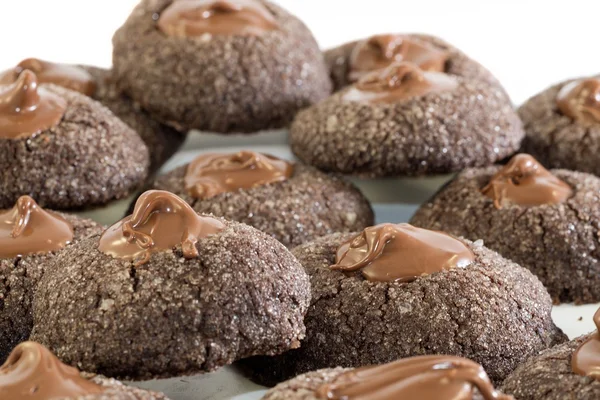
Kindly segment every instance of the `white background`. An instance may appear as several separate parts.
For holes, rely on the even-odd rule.
[[[493,0],[284,0],[274,0],[300,17],[313,31],[322,47],[329,47],[353,39],[383,32],[424,32],[438,35],[454,44],[488,67],[504,84],[515,102],[519,103],[552,83],[571,77],[600,73],[599,28],[600,0]],[[0,0],[0,42],[2,46],[0,68],[8,68],[22,59],[31,56],[56,61],[111,66],[111,35],[124,21],[138,0]]]

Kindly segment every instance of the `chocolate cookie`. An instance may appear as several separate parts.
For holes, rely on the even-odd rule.
[[[21,195],[27,194],[35,198],[41,206],[56,209],[72,209],[101,205],[126,196],[139,187],[148,174],[148,150],[138,135],[103,106],[82,94],[53,85],[38,85],[36,75],[25,69],[16,82],[10,85],[0,85],[0,153],[4,155],[0,159],[0,208],[11,207]]]
[[[25,342],[18,345],[13,351],[5,363],[0,368],[0,398],[16,400],[26,399],[97,400],[169,400],[165,395],[127,386],[118,381],[86,373],[80,373],[77,369],[64,364],[44,346],[34,342]]]
[[[256,357],[243,362],[261,383],[272,384],[311,370],[329,367],[360,367],[418,355],[445,354],[467,357],[483,365],[493,381],[500,382],[518,365],[530,356],[551,345],[565,341],[566,337],[553,323],[551,317],[551,300],[541,284],[530,272],[476,242],[454,238],[443,233],[416,228],[406,224],[381,224],[357,234],[333,234],[296,248],[292,252],[304,266],[311,279],[312,295],[311,304],[305,318],[306,336],[300,348],[276,357]]]
[[[358,83],[299,113],[291,126],[290,134],[292,150],[303,162],[323,170],[370,177],[448,173],[461,170],[467,167],[489,165],[515,152],[519,147],[524,133],[519,119],[503,92],[483,82],[438,72],[423,71],[413,64],[396,62],[386,69],[367,74]]]
[[[416,212],[410,223],[429,229],[441,230],[473,240],[483,239],[485,245],[533,272],[547,288],[555,303],[566,302],[587,303],[600,301],[600,247],[598,243],[598,233],[600,229],[600,211],[597,206],[600,199],[600,179],[592,175],[565,170],[547,170],[529,155],[521,154],[516,156],[504,167],[497,166],[480,169],[469,169],[459,175]]]
[[[296,246],[321,236],[336,232],[350,232],[362,229],[374,223],[374,215],[368,201],[357,188],[339,178],[330,176],[300,163],[293,164],[275,157],[247,151],[231,154],[221,154],[211,153],[199,156],[192,162],[158,178],[154,184],[155,189],[166,190],[181,196],[199,213],[211,214],[250,225],[272,236],[288,247]]]
[[[387,67],[393,62],[406,61],[414,63],[426,71],[432,71],[443,72],[470,80],[479,80],[497,88],[504,92],[503,88],[495,77],[484,67],[450,44],[439,38],[433,36],[420,34],[380,34],[357,41],[350,42],[324,52],[324,56],[336,91],[340,90],[356,82],[364,75],[375,70]]]
[[[32,198],[23,195],[11,210],[0,210],[0,363],[4,360],[16,344],[28,339],[33,325],[32,300],[36,287],[54,257],[63,252],[75,242],[102,230],[101,226],[90,220],[44,210],[36,204]]]
[[[14,82],[23,70],[28,69],[36,73],[39,83],[52,83],[84,94],[103,104],[118,117],[140,135],[149,150],[151,163],[150,170],[157,171],[177,150],[185,142],[186,135],[153,120],[130,99],[119,91],[113,78],[111,71],[96,67],[59,64],[32,58],[21,61],[14,69],[0,73],[0,84],[9,84]]]
[[[407,358],[383,365],[358,369],[324,369],[304,374],[278,385],[266,393],[262,400],[303,400],[336,399],[352,400],[359,399],[409,399],[432,400],[453,400],[457,399],[470,400],[515,400],[510,396],[503,395],[495,390],[486,373],[480,365],[470,360],[458,357],[438,355]]]
[[[600,335],[596,332],[549,349],[530,359],[515,370],[503,383],[503,390],[514,395],[518,400],[561,400],[565,399],[578,400],[594,400],[600,398],[600,382],[598,382],[598,370],[600,366]],[[600,327],[600,311],[593,316],[597,327]]]
[[[116,377],[139,379],[185,375],[214,370],[239,358],[260,354],[274,355],[298,346],[304,335],[303,317],[307,309],[310,296],[309,280],[302,267],[286,248],[271,237],[246,225],[197,214],[182,200],[169,192],[149,191],[140,197],[133,214],[108,229],[102,236],[96,235],[81,241],[56,257],[55,263],[62,266],[46,274],[40,283],[34,306],[34,330],[31,337],[53,350],[61,360],[89,371]]]
[[[517,110],[523,122],[526,134],[523,144],[523,151],[531,154],[548,167],[575,170],[600,175],[600,165],[597,161],[597,155],[600,149],[600,76],[566,81],[553,86],[530,99]]]
[[[263,129],[280,127],[289,123],[297,111],[326,97],[331,92],[331,84],[322,55],[312,34],[302,22],[277,5],[264,0],[192,0],[183,2],[170,0],[142,0],[114,37],[114,71],[122,88],[155,117],[180,129],[199,129],[224,133],[237,132],[252,132]]]

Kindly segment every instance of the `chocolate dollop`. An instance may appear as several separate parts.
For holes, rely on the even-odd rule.
[[[368,228],[339,247],[336,254],[336,263],[329,268],[345,272],[351,272],[361,270],[362,275],[369,281],[384,281],[410,282],[420,277],[444,270],[455,268],[463,268],[471,264],[475,257],[472,251],[460,241],[444,233],[418,228],[405,223],[397,224],[386,223]]]
[[[73,240],[74,234],[72,225],[58,214],[44,210],[30,196],[21,196],[15,206],[10,210],[0,212],[0,258],[9,258],[20,257],[35,254],[43,254],[62,249]]]
[[[482,193],[493,200],[496,208],[501,209],[506,202],[526,206],[533,206],[547,204],[557,204],[566,201],[573,193],[572,188],[543,167],[535,158],[527,154],[517,154],[491,178],[490,182],[482,189]]]
[[[207,34],[226,35],[259,36],[269,31],[277,29],[278,25],[273,15],[263,4],[255,0],[175,0],[162,12],[158,20],[158,26],[161,31],[169,36],[182,37],[195,37]]]
[[[115,258],[132,261],[138,266],[148,262],[152,253],[172,250],[181,246],[184,258],[194,258],[198,256],[196,245],[199,239],[218,233],[225,225],[215,218],[200,216],[183,200],[170,192],[154,190],[143,193],[137,201],[132,215],[125,218],[107,229],[100,238],[99,247],[100,251]]]
[[[22,61],[14,68],[0,73],[0,84],[9,84],[15,82],[24,70],[29,70],[35,73],[39,83],[50,83],[91,96],[93,95],[96,89],[96,83],[93,77],[87,71],[80,67],[46,61],[34,58],[29,58]]]
[[[355,82],[370,72],[388,67],[391,63],[406,61],[417,65],[424,71],[444,72],[449,55],[447,51],[441,50],[428,43],[412,39],[406,35],[390,34],[383,34],[373,36],[357,43],[351,53],[349,60],[350,67],[348,77],[351,82]]]
[[[269,155],[265,155],[249,151],[242,151],[237,153],[227,154],[218,154],[212,153],[199,156],[189,164],[184,180],[186,188],[192,196],[202,199],[213,197],[221,193],[250,188],[275,182],[287,180],[293,173],[294,168],[291,163]]]
[[[457,87],[458,83],[452,76],[443,73],[422,71],[418,66],[405,62],[400,63],[394,63],[382,70],[377,70],[366,75],[344,93],[342,100],[375,104],[380,103],[399,103],[431,93],[450,91]]]
[[[81,377],[77,369],[64,364],[45,347],[35,342],[24,342],[15,347],[4,364],[0,368],[0,399],[21,400],[41,400],[84,397],[88,395],[103,393],[103,387]]]
[[[556,99],[558,108],[563,114],[577,121],[585,123],[600,123],[600,79],[596,78],[584,79],[574,81],[564,86],[559,92]]]
[[[573,372],[579,375],[585,376],[589,376],[597,380],[600,380],[600,309],[596,311],[596,312],[593,318],[597,331],[576,349],[572,356],[571,364]]]
[[[341,400],[394,400],[398,399],[441,400],[469,400],[474,399],[475,389],[486,400],[510,400],[514,397],[501,394],[496,391],[482,366],[470,360],[460,357],[440,355],[431,355],[403,359],[390,363],[378,366],[361,368],[344,373],[335,378],[333,382],[322,385],[317,390],[317,397],[322,399]]]
[[[39,88],[36,74],[26,69],[13,84],[5,85],[0,85],[0,138],[14,139],[30,137],[42,131],[57,126],[66,111],[67,105],[64,99],[44,88]]]

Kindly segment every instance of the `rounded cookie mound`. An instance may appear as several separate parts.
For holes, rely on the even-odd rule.
[[[113,39],[114,49],[114,70],[122,89],[158,119],[182,129],[193,128],[224,133],[235,132],[252,132],[263,129],[280,127],[289,123],[297,111],[326,97],[331,92],[331,84],[321,52],[310,31],[301,21],[280,7],[267,1],[258,0],[274,17],[277,28],[257,37],[253,36],[218,34],[187,38],[165,35],[157,26],[157,20],[174,0],[143,0],[135,9],[127,21],[116,33]]]
[[[41,280],[34,304],[34,328],[32,339],[46,345],[63,361],[87,371],[101,373],[108,376],[140,379],[185,375],[214,370],[237,359],[259,354],[273,355],[298,346],[304,335],[303,317],[310,298],[309,281],[302,267],[284,246],[265,234],[243,224],[223,221],[225,229],[211,236],[199,240],[195,246],[198,253],[197,258],[185,259],[181,247],[173,251],[153,253],[147,263],[136,267],[133,262],[113,258],[98,250],[99,235],[93,236],[74,245],[53,261],[62,268],[55,268]]]
[[[436,49],[449,52],[444,72],[471,80],[479,80],[497,88],[503,92],[505,91],[499,82],[487,69],[477,62],[469,57],[461,51],[445,41],[435,36],[420,34],[401,34],[405,37],[412,41],[432,46]],[[335,92],[353,83],[349,77],[351,62],[351,55],[355,48],[361,41],[353,41],[342,45],[324,52],[325,61],[329,69]]]
[[[551,87],[529,99],[518,109],[518,113],[523,122],[526,135],[522,145],[522,150],[534,156],[547,167],[575,170],[600,175],[600,165],[597,161],[597,155],[600,151],[600,121],[593,123],[582,123],[562,113],[557,104],[557,97],[562,89],[575,80],[568,80]]]
[[[53,209],[73,209],[106,204],[110,201],[127,196],[142,184],[148,173],[148,150],[138,135],[105,107],[84,95],[53,85],[40,85],[66,101],[67,105],[66,112],[58,125],[29,137],[13,139],[0,138],[0,186],[0,208],[10,208],[21,195],[31,195],[41,206]]]
[[[473,240],[483,239],[485,245],[533,272],[542,282],[556,303],[563,302],[587,303],[600,301],[600,283],[599,272],[600,248],[597,244],[600,227],[600,211],[597,206],[600,196],[600,178],[587,174],[564,170],[550,170],[552,174],[573,188],[573,195],[562,203],[527,206],[508,204],[499,209],[495,207],[494,202],[481,191],[502,167],[489,167],[481,169],[469,169],[460,174],[418,210],[411,220],[412,224],[429,229],[441,230]]]
[[[66,252],[68,248],[44,254],[35,254],[10,258],[0,258],[0,365],[17,344],[28,339],[33,326],[32,302],[38,283],[51,264],[53,259],[60,253]],[[90,220],[67,214],[57,213],[73,226],[73,241],[76,242],[93,234],[101,233],[102,229],[100,225]]]
[[[186,134],[153,120],[144,110],[131,99],[122,93],[117,87],[112,71],[100,68],[88,66],[83,66],[94,78],[96,85],[96,89],[92,97],[107,107],[118,117],[140,135],[149,150],[150,158],[150,168],[151,172],[157,171],[180,147],[186,139]]]
[[[167,190],[181,197],[200,213],[211,214],[250,225],[272,236],[289,248],[322,236],[336,232],[350,232],[360,230],[374,223],[374,214],[368,201],[356,187],[340,178],[324,174],[311,167],[296,162],[292,177],[284,181],[224,193],[205,199],[197,199],[186,190],[184,180],[188,166],[182,166],[157,179],[154,184],[154,189]]]
[[[554,347],[543,352],[537,356],[531,358],[521,365],[507,377],[502,386],[503,391],[511,394],[520,400],[560,400],[564,399],[583,400],[592,400],[600,397],[600,382],[591,377],[582,376],[574,373],[571,365],[572,353],[590,336],[583,336],[568,342]]]
[[[398,103],[383,103],[371,104],[345,100],[344,96],[352,87],[337,93],[322,102],[299,113],[291,126],[290,135],[292,150],[303,162],[323,170],[372,177],[405,175],[409,176],[455,172],[471,166],[485,166],[509,156],[519,148],[524,133],[518,117],[502,92],[482,82],[455,77],[459,84],[454,90],[428,94]]]
[[[333,234],[296,248],[292,252],[304,266],[311,279],[312,295],[310,308],[305,318],[306,336],[300,348],[275,357],[256,357],[246,361],[256,379],[267,384],[277,383],[304,372],[327,367],[357,367],[388,362],[401,358],[429,354],[448,354],[472,359],[483,366],[493,381],[500,382],[518,365],[530,356],[551,345],[565,341],[566,337],[554,324],[550,315],[552,304],[549,296],[539,281],[530,272],[477,243],[460,239],[474,254],[474,260],[470,266],[437,272],[408,283],[367,281],[359,275],[349,276],[331,269],[338,247],[352,237],[352,234]]]

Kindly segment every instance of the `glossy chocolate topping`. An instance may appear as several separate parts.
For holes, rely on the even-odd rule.
[[[369,103],[399,103],[416,97],[420,97],[430,93],[449,91],[457,87],[458,83],[452,76],[443,73],[433,72],[424,72],[415,65],[407,62],[395,63],[382,70],[377,70],[366,75],[362,78],[343,95],[344,101],[351,101]]]
[[[235,191],[241,189],[247,189],[266,184],[287,180],[293,173],[294,168],[291,163],[269,155],[265,155],[249,151],[242,151],[234,154],[211,154],[201,155],[189,164],[184,180],[186,188],[192,196],[202,199],[213,197],[221,193]]]
[[[44,130],[52,128],[58,124],[66,111],[67,105],[64,99],[44,88],[39,88],[36,75],[28,70],[24,70],[15,83],[7,85],[0,85],[0,138],[11,139],[30,137]]]
[[[256,0],[175,0],[162,12],[158,21],[158,26],[161,31],[169,36],[182,37],[196,37],[206,34],[252,36],[259,36],[278,27],[277,23],[272,13],[262,4]]]
[[[444,233],[418,228],[405,223],[397,224],[386,223],[368,228],[339,247],[336,254],[336,264],[332,265],[330,269],[348,272],[361,270],[362,275],[369,281],[386,281],[409,282],[421,277],[440,271],[455,268],[463,268],[471,264],[475,258],[473,252],[460,241]]]
[[[595,379],[600,379],[600,309],[596,311],[596,312],[593,318],[597,331],[587,340],[578,347],[572,355],[571,365],[574,373],[584,376],[589,376]]]
[[[573,192],[570,186],[559,179],[546,169],[534,158],[527,154],[517,154],[500,170],[493,176],[488,184],[482,189],[482,193],[493,200],[496,208],[500,209],[507,202],[520,205],[531,206],[562,203],[572,196]]]
[[[449,55],[447,51],[441,50],[428,43],[415,40],[403,35],[387,34],[373,36],[358,43],[354,48],[350,56],[350,68],[348,77],[351,82],[355,82],[367,74],[373,71],[385,68],[394,62],[399,62],[406,61],[417,65],[424,71],[444,72]]]
[[[181,247],[184,258],[194,258],[198,256],[198,251],[196,247],[198,240],[217,233],[224,228],[224,224],[215,218],[199,216],[184,200],[169,192],[155,190],[143,193],[137,201],[132,215],[125,218],[106,230],[100,239],[99,246],[100,251],[115,258],[134,261],[137,266],[147,263],[152,253],[166,251]]]
[[[21,400],[43,400],[69,398],[74,398],[103,392],[103,387],[81,377],[77,369],[64,364],[45,347],[35,342],[23,342],[13,350],[6,361],[0,368],[0,399]]]
[[[15,82],[24,70],[30,70],[36,74],[39,83],[52,83],[84,94],[88,96],[92,96],[96,89],[96,83],[92,76],[84,69],[74,66],[63,64],[54,63],[33,58],[29,58],[22,61],[13,69],[0,73],[0,84],[9,84]]]
[[[564,86],[559,92],[556,100],[559,110],[565,115],[577,121],[587,123],[600,123],[600,79],[593,78],[574,81]]]
[[[480,365],[472,361],[461,357],[437,355],[408,358],[378,366],[356,369],[340,375],[333,382],[320,386],[316,393],[318,398],[337,400],[390,400],[405,399],[434,400],[470,400],[474,398],[475,389],[486,400],[509,400],[514,398],[497,392],[494,388],[488,376]]]
[[[71,224],[58,214],[43,210],[30,196],[21,196],[11,210],[0,211],[0,258],[12,258],[34,254],[43,254],[62,249],[73,240],[73,228]]]

